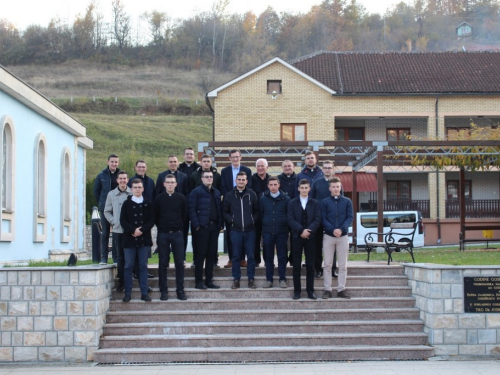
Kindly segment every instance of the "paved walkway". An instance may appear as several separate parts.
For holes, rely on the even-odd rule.
[[[287,364],[219,364],[214,365],[186,364],[155,366],[110,366],[96,366],[92,364],[56,365],[43,364],[17,365],[0,364],[0,375],[131,375],[227,375],[239,374],[246,375],[336,375],[472,375],[500,375],[500,359],[489,358],[477,359],[454,357],[443,359],[438,356],[428,361],[384,361],[313,363]]]

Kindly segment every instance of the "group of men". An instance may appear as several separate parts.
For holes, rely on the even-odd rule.
[[[218,289],[213,280],[213,270],[217,262],[219,232],[225,227],[225,240],[230,261],[223,267],[232,269],[232,289],[240,289],[241,267],[247,267],[248,288],[257,288],[255,281],[255,269],[264,258],[266,278],[263,288],[273,288],[275,250],[278,262],[279,287],[286,288],[286,265],[288,261],[293,265],[294,300],[301,297],[301,266],[303,252],[305,256],[307,298],[316,299],[314,291],[314,277],[325,279],[323,299],[332,298],[332,271],[335,251],[339,265],[337,297],[350,298],[345,291],[349,243],[347,234],[353,219],[352,201],[341,194],[342,188],[340,180],[333,176],[333,161],[324,161],[322,169],[318,166],[313,151],[305,154],[305,168],[295,175],[293,163],[287,159],[282,164],[283,174],[271,177],[267,172],[269,163],[264,159],[256,160],[256,174],[241,164],[240,150],[230,150],[229,155],[230,165],[217,172],[209,155],[202,155],[201,165],[195,162],[193,149],[187,148],[184,154],[185,162],[179,165],[176,155],[168,155],[168,170],[159,174],[156,183],[146,175],[147,167],[143,159],[136,162],[136,175],[129,180],[126,172],[118,170],[119,157],[112,153],[108,158],[108,165],[96,178],[94,190],[101,214],[102,235],[101,242],[101,264],[107,264],[109,231],[112,226],[113,260],[117,263],[119,284],[116,289],[125,291],[124,302],[131,301],[132,275],[136,274],[139,280],[142,301],[151,301],[148,292],[148,259],[151,255],[151,229],[157,225],[157,250],[159,254],[159,286],[162,300],[168,300],[167,271],[171,251],[174,257],[177,299],[187,300],[184,290],[185,253],[190,222],[195,272],[195,289]]]

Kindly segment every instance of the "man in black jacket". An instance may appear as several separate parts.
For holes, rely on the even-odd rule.
[[[128,186],[131,187],[132,181],[137,178],[143,181],[144,190],[142,195],[150,201],[150,202],[154,202],[155,192],[155,183],[153,179],[146,175],[147,169],[147,163],[141,159],[136,161],[135,165],[135,169],[136,173],[128,182]]]
[[[218,247],[218,239],[220,231],[222,227],[221,196],[219,191],[212,186],[213,174],[211,171],[203,171],[202,176],[203,184],[193,190],[190,195],[188,201],[189,214],[192,225],[192,233],[196,238],[196,249],[194,261],[195,265],[195,288],[200,289],[219,289],[219,287],[213,283],[213,270],[216,258]],[[205,261],[205,285],[203,282],[203,265]]]
[[[123,244],[125,259],[124,279],[125,287],[125,295],[122,301],[127,302],[131,301],[132,279],[132,271],[137,254],[139,259],[139,279],[141,294],[141,299],[147,302],[152,301],[148,294],[148,271],[147,267],[148,259],[152,244],[151,230],[155,223],[154,210],[152,203],[142,196],[142,193],[144,188],[141,180],[137,179],[132,181],[132,196],[129,196],[122,206],[120,214],[120,223],[123,229]]]
[[[256,162],[256,168],[257,172],[252,175],[252,189],[256,194],[258,201],[259,201],[261,197],[268,189],[268,181],[270,176],[267,172],[268,168],[268,164],[267,160],[263,158],[259,158]],[[255,242],[255,251],[254,255],[256,266],[259,266],[261,261],[261,250],[262,228],[262,218],[261,216],[255,224],[256,231]]]
[[[265,262],[266,272],[266,281],[263,288],[269,288],[273,286],[274,264],[274,249],[276,248],[278,263],[279,285],[282,289],[287,287],[286,281],[287,243],[289,231],[287,220],[287,206],[290,198],[279,189],[279,180],[275,175],[268,178],[268,190],[260,197],[259,204],[259,215],[262,228],[262,233],[264,249],[263,253]]]
[[[231,225],[231,231],[230,236],[233,247],[232,270],[233,281],[232,289],[238,289],[240,286],[241,270],[240,265],[240,260],[245,252],[248,260],[247,263],[248,288],[256,289],[254,278],[255,274],[254,245],[255,243],[255,228],[254,224],[258,217],[258,213],[259,209],[256,195],[251,189],[247,189],[247,176],[245,172],[241,171],[236,175],[236,187],[224,195],[222,211],[226,226]]]
[[[241,155],[240,150],[234,149],[229,151],[229,158],[231,165],[226,167],[221,170],[221,194],[225,196],[227,192],[232,191],[236,185],[236,177],[239,172],[244,172],[247,176],[247,188],[252,189],[252,172],[248,167],[241,165]],[[232,268],[233,253],[230,233],[231,227],[226,225],[226,230],[224,234],[229,257],[229,262],[223,268]],[[244,267],[247,265],[243,257],[240,261],[241,266]]]
[[[158,230],[157,239],[159,258],[158,273],[159,271],[159,286],[161,294],[160,300],[168,300],[167,273],[167,268],[169,263],[170,251],[172,251],[174,259],[176,276],[176,292],[178,300],[186,300],[184,289],[184,242],[183,229],[188,219],[187,204],[186,198],[181,194],[175,191],[177,185],[175,175],[169,173],[165,178],[165,192],[157,196],[154,203],[155,221]]]
[[[314,272],[315,250],[315,236],[318,228],[321,222],[321,213],[320,206],[317,201],[309,197],[310,187],[310,182],[306,179],[302,179],[299,183],[299,196],[293,199],[288,203],[287,216],[292,235],[293,276],[294,288],[294,292],[293,299],[299,299],[301,291],[301,283],[300,279],[302,254],[304,249],[306,263],[306,290],[309,299],[317,299],[314,293]]]
[[[188,177],[188,181],[192,173],[196,171],[200,166],[195,160],[195,153],[193,149],[194,148],[188,147],[184,149],[184,162],[179,165],[178,170],[187,175]],[[188,183],[189,192],[193,189]]]

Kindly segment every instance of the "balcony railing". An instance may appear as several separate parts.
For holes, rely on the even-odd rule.
[[[403,199],[399,200],[395,200],[384,200],[384,211],[410,211],[408,210],[417,211],[421,211],[423,218],[430,218],[429,200],[411,200]],[[368,200],[368,211],[377,211],[377,200]]]
[[[465,216],[468,218],[496,218],[500,217],[500,200],[482,200],[466,199],[465,206]],[[458,199],[446,199],[446,218],[459,218],[459,203]]]

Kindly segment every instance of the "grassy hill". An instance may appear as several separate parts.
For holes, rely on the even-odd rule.
[[[120,167],[132,174],[136,159],[145,159],[148,165],[148,174],[155,180],[158,173],[166,169],[166,162],[168,154],[177,154],[181,162],[184,148],[190,146],[196,150],[198,141],[208,141],[212,139],[212,118],[208,116],[130,116],[72,113],[71,115],[85,125],[87,129],[87,134],[94,142],[94,149],[87,152],[87,180],[92,180],[106,165],[107,156],[111,153],[117,153],[120,157]]]

